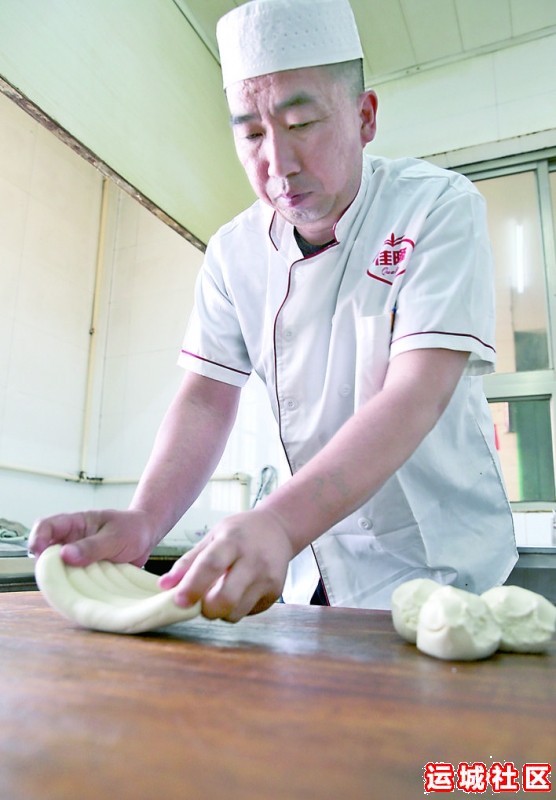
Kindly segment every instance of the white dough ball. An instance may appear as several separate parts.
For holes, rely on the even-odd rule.
[[[501,630],[485,601],[478,596],[451,586],[443,586],[431,595],[422,606],[419,617],[416,642],[418,649],[427,654],[441,659],[452,660],[471,660],[487,658],[497,650],[501,639]]]
[[[518,586],[499,586],[491,589],[481,595],[483,599],[488,605],[502,632],[500,649],[505,651],[522,652],[541,652],[546,649],[556,629],[556,607],[542,595]]]
[[[431,594],[439,589],[441,585],[432,580],[423,578],[407,581],[396,588],[392,593],[391,602],[392,619],[395,630],[402,637],[412,643],[416,643],[419,613],[423,604]]]

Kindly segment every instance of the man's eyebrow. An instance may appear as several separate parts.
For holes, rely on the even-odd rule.
[[[291,108],[315,104],[317,100],[311,95],[304,92],[299,92],[287,98],[275,106],[275,112],[280,113]],[[255,121],[261,118],[258,114],[241,114],[237,115],[231,114],[230,119],[231,126],[235,126]]]
[[[233,126],[237,126],[254,121],[259,119],[259,115],[255,114],[248,114],[238,115],[230,114],[230,124]]]

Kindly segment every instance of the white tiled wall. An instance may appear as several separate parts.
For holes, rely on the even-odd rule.
[[[181,340],[192,303],[194,282],[203,254],[137,203],[121,192],[114,192],[111,213],[116,216],[115,234],[107,261],[106,280],[110,282],[106,340],[101,367],[104,371],[100,423],[99,450],[103,476],[110,478],[121,476],[139,476],[149,452],[159,423],[181,379],[181,371],[175,366]]]
[[[378,131],[375,141],[368,148],[374,153],[394,157],[409,155],[426,156],[527,135],[556,128],[556,34],[487,54],[399,78],[374,86],[379,96]]]
[[[100,174],[0,93],[0,295],[3,307],[0,316],[0,516],[30,525],[37,516],[92,507],[126,507],[149,453],[158,425],[183,375],[175,363],[193,300],[193,286],[203,254],[111,183],[105,187],[105,215],[101,224],[103,182]],[[251,492],[255,493],[260,470],[269,462],[277,466],[281,457],[276,437],[264,435],[273,425],[261,388],[253,380],[244,393],[237,423],[216,473],[222,476],[242,472],[252,476]],[[184,524],[198,528],[245,503],[245,491],[239,483],[217,483],[200,498]],[[96,283],[98,293],[90,391],[87,387],[91,318]],[[61,479],[63,475],[76,479],[80,471],[90,478],[103,478],[108,484],[99,486]]]
[[[88,346],[89,317],[92,298],[101,182],[99,175],[49,133],[33,122],[6,98],[0,95],[0,295],[2,299],[0,334],[0,462],[62,472],[76,471],[81,431]]]

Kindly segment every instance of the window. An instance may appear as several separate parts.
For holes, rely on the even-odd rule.
[[[556,261],[555,242],[556,220],[556,150],[462,168],[487,201],[489,227],[495,263],[497,327],[496,331],[497,363],[496,374],[484,378],[485,390],[492,410],[497,446],[512,506],[515,510],[550,509],[556,500],[554,465],[556,449],[556,377],[555,364],[556,330]]]
[[[536,179],[534,170],[521,173],[475,181],[476,186],[487,201],[489,227],[496,267],[497,371],[504,373],[522,372],[549,368],[547,328],[547,315],[542,241]]]
[[[551,439],[550,398],[540,397],[490,402],[495,428],[496,445],[500,456],[509,495],[513,502],[544,502],[556,500],[554,481],[553,449]]]

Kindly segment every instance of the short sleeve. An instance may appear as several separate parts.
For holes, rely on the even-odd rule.
[[[478,375],[494,371],[495,360],[495,322],[494,273],[483,198],[467,180],[466,185],[448,188],[431,208],[407,266],[398,295],[391,347],[392,356],[411,349],[428,348],[440,348],[468,351],[470,356],[466,374]]]
[[[227,383],[241,387],[245,384],[251,372],[251,365],[234,306],[227,291],[218,260],[209,244],[204,262],[197,280],[195,292],[195,305],[189,321],[178,361],[179,365],[196,373]]]

